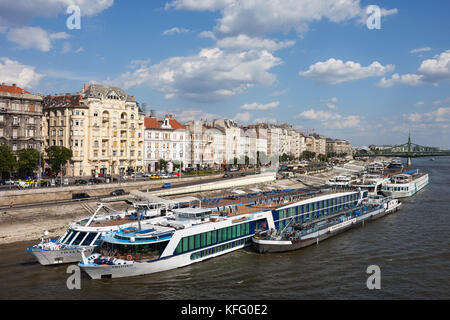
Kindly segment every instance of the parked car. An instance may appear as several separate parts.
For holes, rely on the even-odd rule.
[[[160,179],[160,176],[158,175],[153,175],[149,178],[152,179]]]
[[[74,181],[74,184],[79,185],[77,184],[82,185],[88,184],[88,181],[82,179],[78,179]]]
[[[245,174],[244,172],[239,175],[241,176],[246,176],[246,172]]]
[[[164,173],[160,175],[160,178],[164,179],[169,178],[170,178],[169,174]]]
[[[72,199],[81,199],[90,198],[90,196],[86,193],[75,193],[73,194],[72,195]]]
[[[223,176],[223,178],[231,178],[232,176],[232,175],[225,173]]]
[[[15,181],[11,179],[8,179],[4,181],[3,184],[6,185],[15,185]]]
[[[101,180],[97,178],[93,178],[89,179],[89,184],[97,184],[102,183],[102,180]]]
[[[125,193],[124,189],[118,189],[113,191],[109,194],[112,196],[115,196],[124,195]]]
[[[166,183],[162,185],[162,188],[170,188],[171,187],[171,183]]]

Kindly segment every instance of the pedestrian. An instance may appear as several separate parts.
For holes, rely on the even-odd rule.
[[[14,205],[14,204],[12,201],[10,204],[10,210],[12,210]]]

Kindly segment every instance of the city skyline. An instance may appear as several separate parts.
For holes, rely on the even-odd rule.
[[[450,47],[439,34],[449,30],[450,24],[445,17],[450,4],[439,0],[431,6],[424,2],[405,3],[400,1],[343,1],[333,5],[331,1],[263,1],[213,0],[189,1],[185,0],[144,2],[104,1],[41,1],[30,4],[7,2],[0,3],[0,74],[1,82],[14,83],[33,93],[52,94],[78,91],[84,83],[96,83],[121,87],[141,104],[165,114],[170,112],[181,121],[229,118],[243,124],[262,122],[290,124],[299,131],[314,131],[324,135],[349,140],[352,145],[387,144],[404,144],[410,132],[415,143],[449,149],[450,97],[448,93],[450,74]],[[381,29],[368,29],[366,8],[369,4],[381,7]],[[67,4],[77,4],[81,10],[80,29],[68,29]]]

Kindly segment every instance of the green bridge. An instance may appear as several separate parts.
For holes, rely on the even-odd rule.
[[[427,147],[415,144],[411,142],[411,137],[409,136],[407,143],[389,148],[381,150],[373,150],[369,152],[359,152],[354,155],[354,157],[392,157],[409,158],[425,157],[446,156],[450,156],[450,150],[440,150],[439,148],[431,147]]]

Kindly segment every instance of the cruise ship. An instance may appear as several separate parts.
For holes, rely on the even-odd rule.
[[[144,221],[165,213],[168,209],[167,204],[161,203],[147,203],[136,204],[134,209],[129,211],[127,210],[120,212],[101,203],[100,203],[90,218],[85,218],[72,222],[66,231],[61,237],[54,239],[45,238],[46,232],[39,243],[27,248],[26,251],[33,255],[41,265],[48,265],[78,262],[81,260],[81,249],[88,253],[92,253],[95,247],[101,244],[101,238],[102,234],[127,227],[138,226],[141,218]]]
[[[360,205],[344,212],[338,212],[328,216],[304,223],[299,221],[295,224],[293,220],[290,224],[281,230],[274,231],[270,233],[255,235],[252,240],[256,251],[260,253],[267,253],[284,252],[296,250],[315,244],[358,226],[382,217],[399,209],[401,205],[398,199],[385,198],[381,196],[371,196]]]
[[[201,207],[192,207],[173,209],[173,216],[161,216],[142,223],[140,227],[131,227],[108,233],[102,237],[103,244],[90,255],[83,252],[79,267],[93,279],[129,277],[160,272],[186,266],[231,252],[252,245],[252,237],[257,233],[284,228],[292,219],[304,221],[312,220],[356,207],[367,197],[368,191],[333,192],[329,189],[315,191],[307,193],[294,189],[289,189],[282,191],[276,191],[227,197],[202,201]]]
[[[352,182],[351,186],[357,188],[365,189],[369,191],[369,195],[376,195],[381,194],[383,183],[386,183],[388,180],[388,178],[381,175],[375,174],[364,174],[362,177]]]
[[[419,169],[405,172],[401,174],[395,175],[391,177],[387,181],[383,183],[382,188],[382,193],[386,196],[394,198],[404,198],[412,196],[429,184],[429,179],[428,174],[424,173],[419,173]]]
[[[349,175],[339,175],[331,179],[330,179],[325,183],[330,186],[347,187],[354,181],[355,181],[355,178]]]

